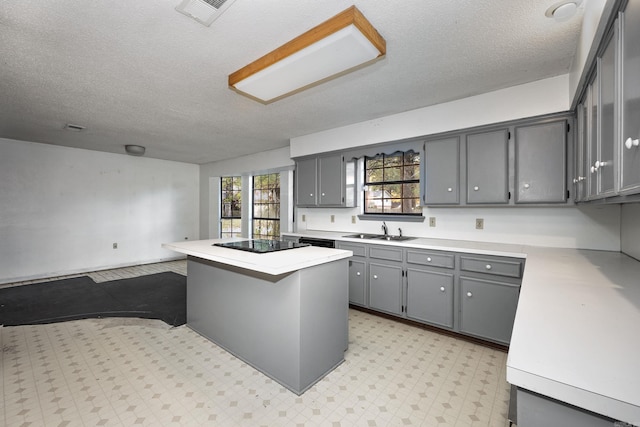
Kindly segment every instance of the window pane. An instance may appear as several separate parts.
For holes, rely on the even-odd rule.
[[[409,165],[404,167],[404,180],[418,180],[420,176],[419,171],[419,165]]]
[[[374,158],[366,158],[365,162],[366,164],[364,169],[381,168],[383,167],[383,161],[382,157],[376,157]]]
[[[241,235],[241,216],[242,194],[241,189],[242,177],[221,177],[220,182],[220,196],[221,200],[220,207],[220,216],[221,222],[220,233],[220,237],[232,237]]]
[[[394,199],[390,199],[390,202],[388,206],[385,210],[385,213],[402,213],[402,199],[398,198],[392,198]]]
[[[408,184],[403,184],[403,197],[406,198],[419,198],[420,196],[420,190],[419,183],[412,183]]]
[[[385,168],[389,167],[400,166],[403,164],[403,155],[401,154],[395,154],[393,155],[384,157],[384,166]]]
[[[370,182],[374,183],[377,182],[382,182],[383,180],[383,175],[384,169],[371,169],[366,171],[366,173],[365,182],[369,183]]]
[[[393,167],[385,168],[384,171],[384,181],[397,181],[402,180],[402,168],[403,167],[399,166],[397,167]]]
[[[420,154],[412,151],[408,151],[410,152],[405,153],[404,160],[405,165],[412,165],[410,164],[419,165],[420,163]]]
[[[280,176],[277,172],[276,174],[258,175],[253,177],[254,187],[253,212],[252,237],[258,239],[279,239],[280,193]]]

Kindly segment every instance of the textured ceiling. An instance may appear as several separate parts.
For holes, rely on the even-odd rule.
[[[544,16],[545,10],[557,0],[274,0],[238,0],[208,28],[174,10],[181,0],[18,0],[0,2],[0,137],[118,153],[124,153],[124,144],[146,145],[148,157],[195,163],[205,163],[287,146],[290,138],[567,73],[576,50],[582,11],[569,22],[558,23]],[[227,88],[227,75],[352,5],[356,5],[387,41],[387,56],[367,67],[264,106]],[[87,127],[84,132],[71,132],[63,129],[67,122]]]

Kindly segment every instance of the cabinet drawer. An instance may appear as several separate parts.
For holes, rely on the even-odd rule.
[[[337,243],[337,247],[338,249],[349,250],[353,252],[353,256],[358,256],[365,257],[366,255],[366,246],[364,245],[349,243],[339,242],[335,242]]]
[[[518,259],[512,258],[482,257],[464,255],[460,257],[460,269],[464,271],[486,273],[494,275],[518,278],[522,278],[522,269],[523,261]]]
[[[455,266],[455,256],[452,254],[434,251],[427,251],[408,249],[407,252],[407,262],[413,264],[425,265],[453,269]]]
[[[394,261],[403,261],[403,249],[401,248],[380,246],[376,245],[369,246],[369,257],[379,259]]]

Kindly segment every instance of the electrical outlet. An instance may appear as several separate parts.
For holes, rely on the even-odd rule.
[[[352,215],[351,220],[352,224],[355,224],[356,222],[356,216],[354,215]]]
[[[475,223],[475,228],[478,229],[483,229],[484,225],[484,220],[481,218],[476,218]]]
[[[436,217],[429,217],[429,226],[432,227],[436,227]]]
[[[331,223],[334,223],[335,221],[335,215],[331,215],[330,218]]]
[[[304,213],[302,216],[302,222],[306,222],[306,216]]]
[[[183,238],[186,240],[188,240],[188,237]]]
[[[114,248],[112,249],[117,249],[118,248],[118,244],[117,243],[113,243],[112,247]]]

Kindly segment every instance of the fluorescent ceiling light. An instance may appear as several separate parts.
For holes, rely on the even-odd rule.
[[[323,82],[383,56],[386,52],[386,42],[355,6],[353,6],[239,70],[229,75],[229,86],[240,93],[264,103],[268,103],[315,84]]]

